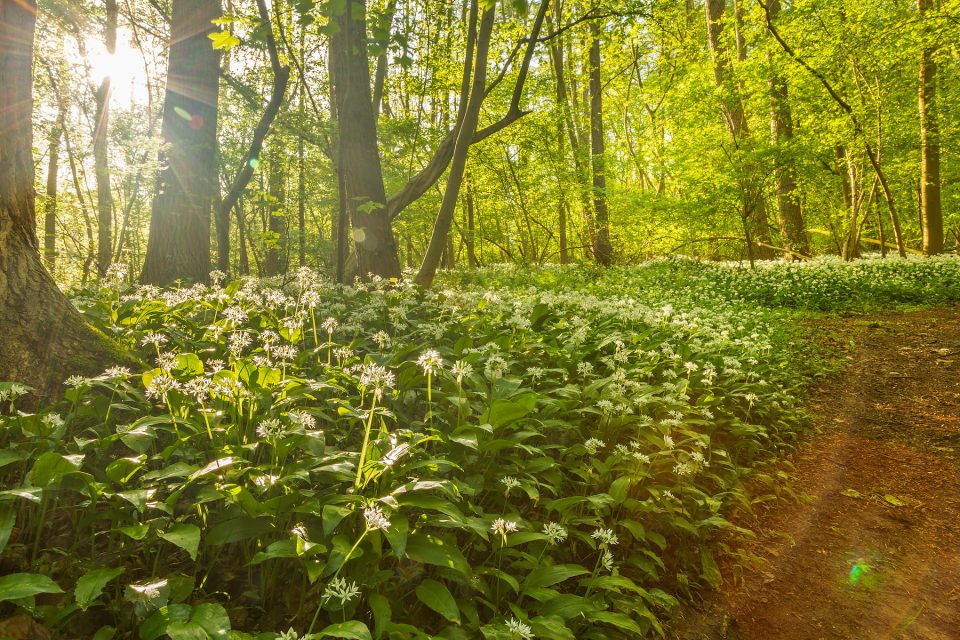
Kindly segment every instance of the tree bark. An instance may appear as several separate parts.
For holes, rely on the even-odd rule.
[[[281,141],[275,138],[270,150],[268,189],[269,189],[268,218],[268,231],[264,264],[264,276],[278,276],[287,272],[289,264],[289,232],[285,209],[286,199],[286,177],[285,166],[286,160]]]
[[[53,271],[56,265],[56,232],[58,193],[59,154],[62,135],[62,130],[58,122],[53,128],[49,138],[48,163],[44,210],[44,246],[43,255],[47,268]]]
[[[111,188],[109,161],[109,138],[111,78],[108,74],[103,79],[96,92],[96,110],[93,147],[98,203],[98,236],[97,269],[100,276],[104,276],[111,263],[112,253],[113,198]],[[107,54],[113,56],[116,51],[118,16],[117,0],[105,0],[105,17],[104,42]]]
[[[708,43],[713,58],[715,82],[721,93],[721,105],[727,130],[733,141],[735,149],[739,151],[748,143],[750,134],[742,100],[733,82],[728,62],[729,54],[722,38],[725,0],[705,0]],[[770,239],[765,205],[762,189],[753,184],[756,179],[756,168],[748,160],[740,170],[744,177],[738,180],[742,201],[742,211],[744,230],[749,245],[748,250],[751,258],[770,259],[775,256],[769,247]]]
[[[780,229],[786,252],[784,256],[788,259],[793,258],[793,252],[809,256],[809,243],[798,195],[796,179],[796,170],[789,148],[785,149],[793,138],[793,121],[788,99],[788,86],[784,77],[774,70],[771,75],[769,83],[771,98],[771,138],[778,151],[775,162],[777,197]],[[780,10],[780,0],[770,0],[771,18],[775,19]]]
[[[486,85],[486,70],[490,43],[495,15],[495,6],[483,11],[477,33],[472,85],[468,102],[454,150],[443,198],[435,222],[432,235],[415,281],[422,286],[427,287],[431,286],[437,270],[451,226],[463,179],[470,146],[478,126],[480,110],[485,95]],[[477,0],[473,0],[471,7],[471,22],[477,19]]]
[[[0,0],[0,330],[4,336],[0,343],[0,380],[16,380],[38,388],[38,396],[61,392],[63,379],[72,373],[94,374],[107,358],[108,343],[85,325],[78,312],[59,290],[42,264],[36,232],[32,118],[32,58],[37,6],[34,0]]]
[[[168,147],[161,160],[164,167],[159,176],[158,193],[153,204],[147,252],[141,277],[141,282],[165,285],[179,279],[197,282],[207,282],[210,269],[210,233],[211,211],[218,188],[217,165],[217,126],[220,53],[212,48],[208,35],[214,30],[213,20],[221,16],[220,0],[173,0],[167,86],[163,112],[162,136]]]
[[[923,235],[923,250],[926,255],[940,254],[944,248],[944,236],[940,176],[940,152],[937,101],[937,63],[934,56],[935,50],[924,45],[920,58],[919,105],[921,144],[921,212]],[[935,8],[934,0],[918,0],[918,10],[922,21],[927,12]]]
[[[335,32],[330,38],[329,48],[331,77],[336,105],[340,153],[336,167],[343,180],[345,204],[353,225],[359,272],[361,276],[375,275],[386,278],[400,278],[401,270],[390,219],[385,210],[386,196],[378,143],[376,116],[373,109],[370,72],[367,51],[366,20],[367,0],[355,0],[330,16]]]
[[[611,265],[613,258],[609,234],[609,220],[607,195],[605,147],[602,98],[600,36],[600,23],[595,20],[590,23],[589,76],[591,160],[595,235],[594,240],[594,260],[601,265]]]

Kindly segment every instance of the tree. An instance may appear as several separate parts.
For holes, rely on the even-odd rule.
[[[77,311],[59,290],[42,264],[36,230],[32,121],[33,101],[32,73],[33,47],[36,19],[36,4],[34,0],[0,0],[0,331],[4,332],[0,345],[0,380],[17,380],[45,390],[61,385],[64,377],[72,372],[92,373],[103,356],[105,343],[85,325]]]
[[[168,147],[162,159],[165,165],[158,179],[158,192],[153,204],[147,250],[141,280],[146,283],[167,284],[179,279],[204,283],[209,278],[211,209],[217,192],[217,126],[220,52],[212,47],[209,36],[215,28],[212,21],[221,17],[220,0],[173,0],[171,19],[167,86],[163,110],[162,136]]]
[[[93,140],[98,210],[98,238],[97,269],[100,276],[104,276],[111,263],[112,253],[112,215],[113,203],[108,156],[110,117],[111,75],[105,75],[96,91],[96,111]],[[113,56],[116,52],[118,17],[118,6],[116,0],[105,0],[105,14],[104,43],[107,54]]]
[[[591,159],[595,234],[594,241],[594,260],[601,265],[608,265],[612,263],[612,248],[610,243],[608,215],[604,124],[603,119],[603,91],[601,78],[600,23],[595,19],[590,24],[589,75]]]
[[[923,232],[923,250],[925,254],[930,255],[941,253],[944,247],[944,238],[940,175],[940,151],[937,103],[937,66],[934,49],[924,42],[920,54],[919,105],[921,144],[921,199],[920,203]],[[934,8],[934,0],[918,0],[918,9],[921,20]]]
[[[796,170],[789,148],[783,149],[793,138],[793,120],[790,107],[788,86],[784,76],[774,69],[771,74],[769,82],[771,98],[771,135],[773,144],[780,147],[776,162],[776,187],[780,228],[787,257],[794,252],[804,255],[809,255],[809,245],[802,213],[796,181]],[[774,20],[780,10],[780,0],[769,0],[771,16]],[[741,39],[738,33],[738,44]]]

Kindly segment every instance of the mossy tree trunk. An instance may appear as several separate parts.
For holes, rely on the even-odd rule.
[[[56,390],[70,373],[93,373],[108,357],[107,342],[86,326],[78,312],[60,291],[42,264],[36,230],[32,122],[32,72],[33,42],[36,20],[35,0],[0,0],[0,329],[4,338],[0,341],[0,380],[25,382],[41,391]]]

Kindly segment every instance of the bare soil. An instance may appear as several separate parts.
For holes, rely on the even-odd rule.
[[[743,562],[724,562],[724,588],[706,607],[708,612],[688,619],[677,637],[759,640],[838,640],[843,639],[960,640],[960,307],[917,312],[817,322],[822,338],[850,351],[850,361],[841,375],[825,382],[809,403],[816,416],[816,430],[784,466],[794,478],[792,488],[803,497],[795,504],[778,504],[752,522],[740,522],[758,533],[744,548],[759,561],[748,569]]]

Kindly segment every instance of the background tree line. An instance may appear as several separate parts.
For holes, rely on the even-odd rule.
[[[675,251],[713,258],[753,259],[835,252],[851,259],[866,250],[937,253],[959,242],[957,138],[960,3],[955,0],[885,3],[870,1],[695,0],[494,2],[298,0],[41,0],[39,7],[33,76],[36,181],[44,261],[63,282],[85,282],[120,261],[144,281],[203,280],[212,266],[238,274],[281,275],[301,265],[321,267],[346,279],[363,272],[395,277],[403,266],[418,269],[418,281],[428,285],[439,266],[500,262],[628,261]]]

